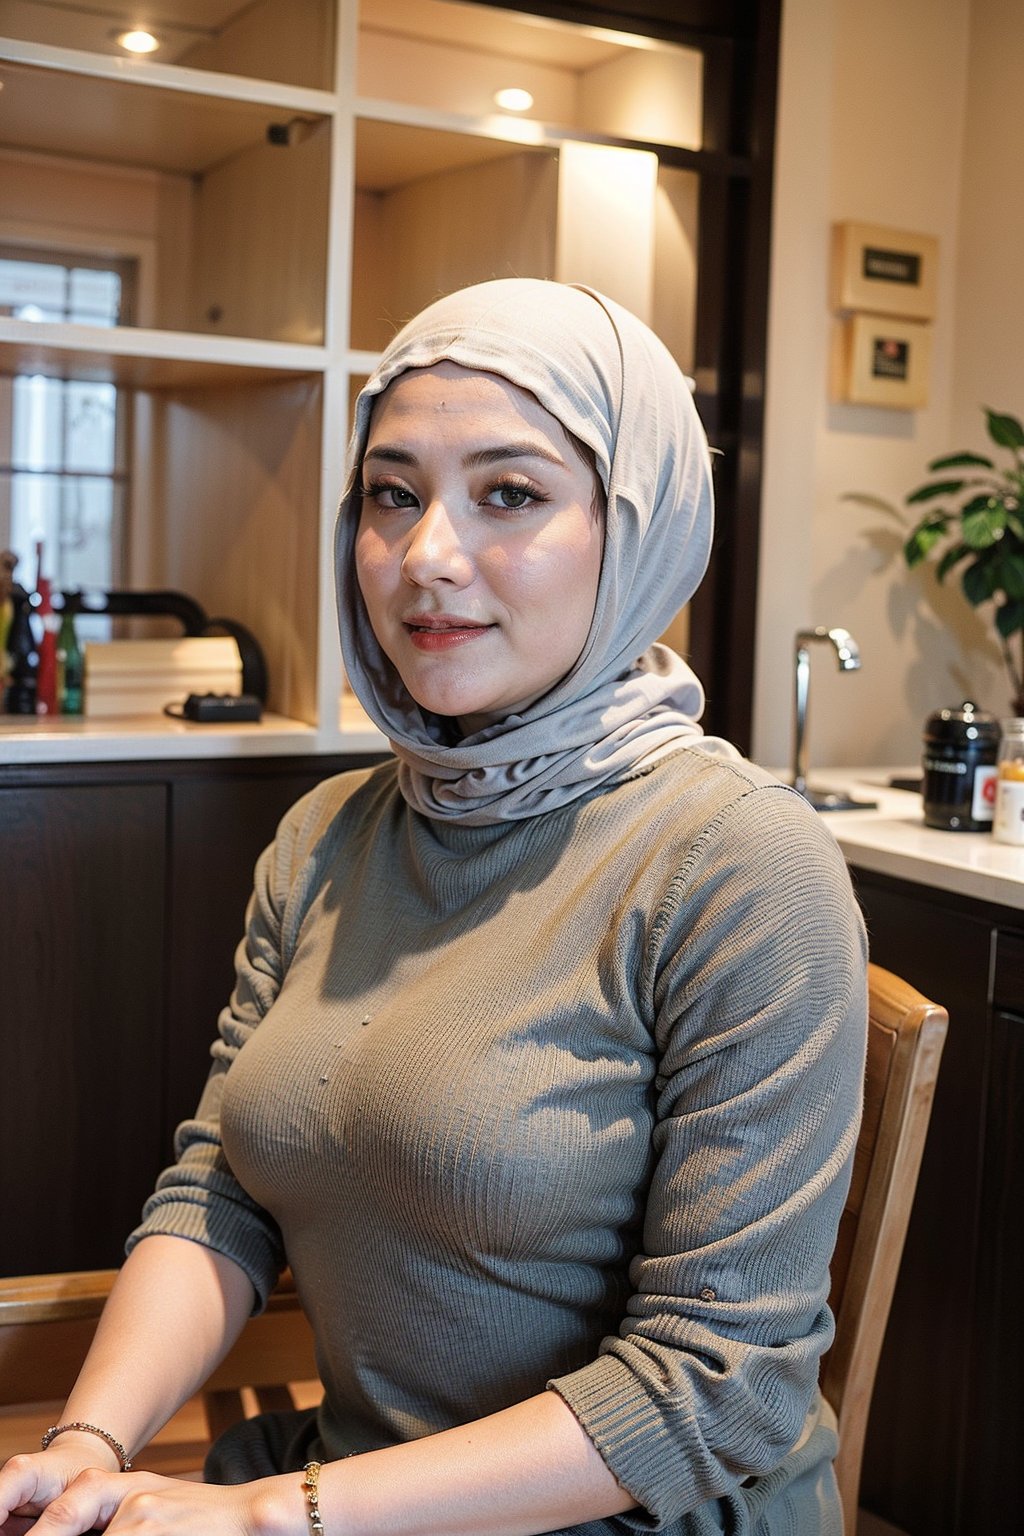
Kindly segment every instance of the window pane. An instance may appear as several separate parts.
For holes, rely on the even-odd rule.
[[[113,552],[114,548],[117,501],[124,488],[110,480],[96,478],[80,479],[64,479],[59,551],[53,563],[62,587],[97,588],[106,590],[115,585]]]
[[[65,385],[61,381],[39,376],[15,378],[13,394],[13,465],[20,469],[55,470],[61,467],[63,452],[63,417]]]
[[[34,589],[37,577],[36,544],[43,541],[47,565],[52,572],[58,545],[60,514],[60,479],[56,476],[40,474],[27,475],[14,473],[11,485],[11,533],[12,549],[18,557],[17,579],[29,590]]]
[[[118,323],[121,295],[121,279],[119,273],[112,271],[102,271],[76,267],[70,271],[70,302],[68,319],[78,322],[112,326]]]
[[[79,382],[71,382],[64,385],[66,418],[64,460],[66,469],[91,470],[98,473],[110,474],[115,466],[116,389],[112,384]]]
[[[18,558],[17,580],[31,591],[38,576],[37,545],[43,544],[43,572],[58,590],[108,590],[121,584],[128,477],[123,425],[126,403],[113,384],[24,375],[0,381],[0,546],[9,545]],[[7,248],[0,255],[0,309],[19,318],[116,325],[122,303],[130,303],[134,264],[79,253]],[[109,619],[83,620],[93,634],[109,632]]]
[[[59,589],[86,588],[110,589],[114,584],[114,558],[124,487],[106,478],[14,473],[11,478],[11,545],[19,560],[17,579],[31,590],[35,585],[37,573],[36,545],[41,541],[44,546],[44,571]]]
[[[61,265],[18,259],[0,258],[0,313],[16,318],[25,319],[59,321],[65,317],[67,269]]]

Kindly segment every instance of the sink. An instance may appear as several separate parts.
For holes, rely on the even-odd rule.
[[[817,790],[807,784],[807,720],[809,695],[810,645],[817,642],[829,642],[834,649],[840,672],[860,670],[860,652],[852,636],[845,629],[820,627],[797,631],[795,653],[795,714],[792,785],[817,811],[826,812],[877,808],[877,801],[859,800],[843,793]]]
[[[877,809],[878,801],[857,799],[841,792],[826,791],[818,790],[808,786],[802,792],[814,809],[823,812],[832,812],[868,809]]]

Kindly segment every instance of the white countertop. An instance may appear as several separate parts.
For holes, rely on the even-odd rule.
[[[850,864],[879,873],[990,902],[1024,910],[1024,848],[997,843],[988,832],[946,831],[925,827],[920,794],[887,788],[889,777],[900,769],[825,769],[809,775],[813,788],[848,791],[854,798],[877,800],[877,809],[824,812],[822,817]]]
[[[328,734],[304,722],[267,712],[259,723],[210,724],[185,721],[160,714],[108,717],[77,717],[57,716],[27,720],[14,716],[0,716],[0,765],[63,764],[121,761],[172,760],[378,752],[387,749],[388,743],[347,696],[342,702],[338,729]]]

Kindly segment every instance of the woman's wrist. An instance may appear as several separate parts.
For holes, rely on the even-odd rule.
[[[250,1485],[252,1500],[250,1519],[253,1536],[311,1536],[307,1497],[306,1472],[300,1471],[261,1479]],[[325,1520],[325,1536],[345,1536],[342,1531],[329,1527]]]
[[[46,1454],[75,1450],[84,1452],[90,1466],[120,1472],[122,1468],[121,1458],[111,1444],[104,1438],[87,1430],[73,1429],[61,1429],[60,1434],[51,1438],[43,1448]]]

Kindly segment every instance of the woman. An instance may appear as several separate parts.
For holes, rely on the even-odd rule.
[[[0,1510],[43,1511],[35,1530],[302,1533],[310,1507],[330,1536],[364,1533],[610,1533],[839,1532],[834,1426],[816,1391],[817,1360],[831,1338],[827,1274],[857,1130],[865,1019],[864,932],[836,846],[801,798],[699,731],[700,685],[679,658],[653,642],[697,587],[708,557],[713,509],[707,449],[684,378],[649,329],[590,290],[512,279],[469,289],[433,304],[398,336],[359,398],[336,543],[344,660],[355,691],[394,745],[395,760],[329,781],[293,808],[260,863],[233,995],[198,1116],[179,1130],[177,1164],[161,1177],[62,1423],[86,1422],[0,1473]],[[257,1419],[214,1448],[204,1486],[115,1470],[204,1379],[289,1261],[316,1335],[325,1400],[315,1420]]]

